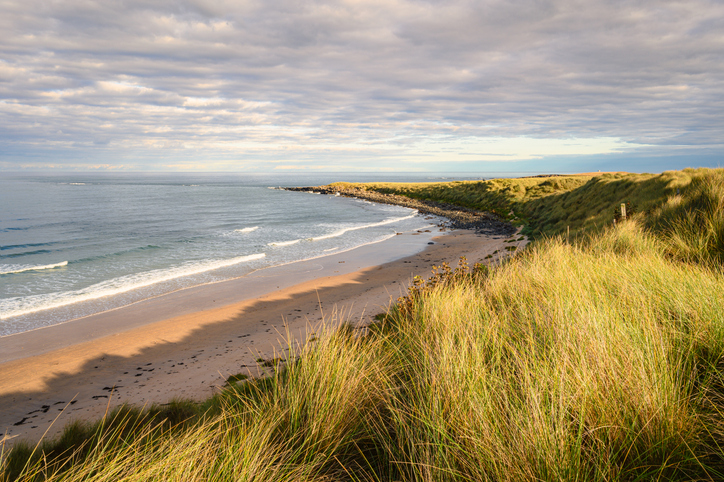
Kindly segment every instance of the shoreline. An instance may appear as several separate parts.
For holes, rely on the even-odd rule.
[[[403,235],[409,232],[400,232],[389,236],[389,237],[345,249],[335,250],[332,252],[298,260],[286,262],[279,264],[258,268],[240,276],[179,288],[175,290],[151,296],[147,298],[140,299],[127,304],[106,309],[102,311],[84,315],[78,317],[55,323],[37,327],[23,331],[4,335],[0,335],[0,364],[9,361],[2,350],[4,341],[9,338],[43,330],[48,329],[70,323],[74,323],[89,318],[103,316],[114,311],[121,310],[140,304],[149,302],[161,298],[175,296],[179,293],[196,290],[200,290],[214,285],[232,282],[247,278],[252,278],[256,276],[258,272],[280,269],[287,266],[314,261],[319,259],[346,253],[358,249],[384,242],[398,235]],[[56,308],[51,308],[47,310],[52,310]]]
[[[528,240],[503,243],[519,231],[491,215],[449,206],[431,209],[399,203],[395,200],[367,199],[412,207],[422,214],[445,216],[452,227],[465,226],[466,230],[449,231],[433,226],[327,255],[260,269],[238,278],[186,288],[104,312],[29,331],[0,337],[0,427],[4,434],[4,444],[8,446],[19,440],[33,441],[57,436],[70,421],[99,419],[109,409],[125,403],[140,406],[165,403],[177,397],[201,401],[221,390],[227,377],[241,373],[255,378],[271,373],[258,362],[282,352],[290,337],[302,344],[323,326],[333,327],[344,321],[363,326],[375,315],[388,309],[406,290],[415,275],[429,277],[433,266],[446,262],[454,267],[462,255],[472,264],[492,255],[486,262],[495,263],[511,254],[505,247],[523,247]],[[452,208],[478,224],[461,223]]]
[[[345,319],[360,325],[389,307],[407,288],[414,275],[430,275],[431,266],[447,262],[454,266],[463,254],[472,263],[498,250],[497,260],[506,255],[504,237],[485,236],[466,230],[442,233],[411,233],[390,238],[403,241],[434,239],[415,254],[376,264],[373,260],[381,258],[383,243],[372,244],[365,255],[372,262],[362,267],[352,261],[352,254],[360,248],[326,257],[331,268],[326,271],[318,269],[318,260],[296,263],[276,268],[280,272],[264,274],[287,278],[287,285],[263,294],[214,307],[208,291],[188,298],[191,303],[174,316],[167,316],[168,303],[137,304],[143,318],[138,326],[112,329],[107,333],[91,330],[85,333],[90,339],[73,339],[71,333],[59,335],[56,330],[45,330],[57,347],[35,349],[26,343],[37,336],[27,336],[23,343],[5,347],[22,354],[0,364],[0,425],[9,445],[18,440],[38,441],[47,430],[47,437],[54,437],[72,420],[97,420],[110,408],[125,403],[141,406],[156,403],[165,403],[174,398],[205,399],[217,392],[228,376],[241,373],[251,376],[262,376],[269,373],[255,360],[272,357],[283,347],[286,332],[302,342],[324,323],[336,324]],[[258,275],[253,281],[261,287],[265,278]],[[205,298],[208,305],[200,306],[197,301]],[[232,286],[226,295],[234,295]],[[60,420],[52,422],[61,413]]]
[[[424,229],[400,233],[381,240],[322,255],[258,269],[239,277],[192,286],[144,299],[122,306],[58,323],[0,337],[0,365],[14,360],[38,355],[69,346],[184,315],[210,310],[253,299],[321,277],[317,272],[327,270],[328,274],[347,273],[400,259],[424,250],[431,238],[444,232],[432,233],[431,229]]]

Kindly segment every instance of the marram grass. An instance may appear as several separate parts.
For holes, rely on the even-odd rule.
[[[555,481],[724,480],[724,279],[721,268],[721,190],[717,175],[694,171],[678,193],[670,184],[666,196],[630,220],[582,236],[545,238],[501,266],[469,275],[451,271],[433,284],[418,284],[411,299],[397,305],[366,331],[345,326],[301,348],[290,343],[290,356],[270,378],[235,382],[222,394],[202,404],[176,403],[161,411],[120,410],[94,426],[69,428],[63,441],[38,446],[30,458],[28,446],[3,455],[5,478],[21,480],[172,480],[309,481],[343,480],[408,481]]]
[[[394,452],[406,480],[689,480],[721,477],[721,397],[722,377],[720,362],[724,353],[724,281],[720,275],[703,267],[669,262],[637,225],[629,222],[582,249],[555,239],[543,242],[518,259],[498,269],[482,283],[458,282],[436,288],[418,299],[411,316],[394,320],[393,348],[397,351],[404,381],[390,408],[397,430],[406,434],[388,449]],[[610,246],[629,246],[627,252],[612,252]],[[618,242],[619,238],[638,238],[639,244]]]
[[[386,194],[397,194],[417,199],[443,202],[491,212],[522,226],[525,234],[536,238],[561,234],[569,230],[574,236],[600,230],[612,224],[615,217],[619,216],[621,203],[627,203],[629,210],[644,216],[650,221],[662,214],[661,206],[669,204],[663,215],[670,220],[681,219],[689,215],[694,217],[679,222],[681,228],[686,225],[693,229],[694,238],[699,238],[701,221],[696,214],[724,203],[724,169],[685,169],[680,171],[668,171],[658,174],[638,174],[626,173],[562,176],[425,183],[335,183],[341,188],[352,188],[375,191]],[[710,185],[709,196],[701,197],[701,186]],[[656,227],[665,228],[660,223]]]

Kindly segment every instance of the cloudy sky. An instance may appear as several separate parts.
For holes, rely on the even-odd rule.
[[[567,172],[620,169],[652,172],[689,166],[724,166],[724,3],[720,0],[648,1],[498,0],[459,1],[413,0],[216,0],[0,0],[0,169],[253,170],[343,170]]]

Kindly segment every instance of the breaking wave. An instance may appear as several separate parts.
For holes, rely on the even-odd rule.
[[[295,239],[297,240],[285,241],[268,243],[268,246],[273,246],[280,247],[287,246],[299,243],[303,239]]]
[[[12,265],[0,266],[0,275],[9,274],[20,273],[28,271],[44,270],[48,269],[52,269],[67,266],[69,261],[64,261],[62,262],[48,265],[30,266],[22,266]]]
[[[155,284],[187,276],[194,275],[242,263],[260,259],[265,257],[264,253],[237,257],[229,259],[191,263],[167,269],[154,270],[120,277],[95,284],[79,290],[53,293],[23,297],[8,298],[0,301],[0,320],[3,320],[40,311],[56,308],[75,303],[116,295]]]
[[[310,238],[311,241],[317,241],[337,237],[342,235],[348,232],[358,230],[390,224],[401,221],[413,218],[418,214],[416,212],[410,215],[402,217],[388,219],[380,222],[354,227],[346,228],[342,229],[330,234],[316,237]]]
[[[256,226],[252,227],[248,227],[234,230],[234,232],[243,233],[249,233],[257,230],[258,228],[259,230],[259,226]]]

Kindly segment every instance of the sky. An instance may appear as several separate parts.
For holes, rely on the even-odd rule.
[[[397,171],[546,173],[618,170],[652,172],[689,167],[724,167],[724,4],[723,0],[648,1],[496,0],[463,1],[407,0],[217,0],[21,0],[0,0],[0,170],[285,171]]]

